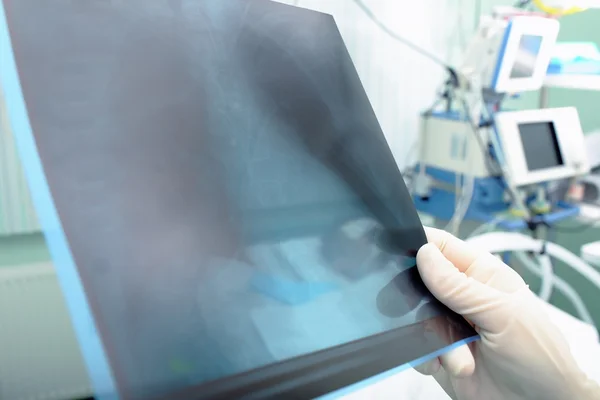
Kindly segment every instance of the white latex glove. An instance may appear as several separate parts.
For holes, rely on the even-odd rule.
[[[490,400],[521,399],[568,400],[583,400],[600,399],[600,387],[581,372],[571,354],[568,344],[540,306],[539,302],[519,275],[495,256],[477,249],[443,231],[427,228],[429,243],[421,248],[417,257],[417,263],[422,279],[433,295],[455,312],[464,316],[475,328],[481,337],[479,341],[459,348],[416,368],[420,372],[434,377],[451,398],[458,400],[485,399]]]

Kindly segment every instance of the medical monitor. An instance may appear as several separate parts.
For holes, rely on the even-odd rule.
[[[556,41],[560,26],[557,20],[535,16],[519,16],[511,19],[507,22],[497,54],[496,64],[491,81],[491,89],[498,93],[516,93],[541,89],[551,59],[552,49]]]
[[[2,0],[0,10],[0,86],[31,191],[98,400],[204,399],[267,398],[315,398],[354,384],[476,338],[474,329],[431,297],[414,266],[416,253],[427,239],[395,161],[332,16],[264,0],[128,0],[90,1]]]
[[[584,137],[577,111],[574,107],[546,109],[506,112],[500,112],[495,117],[496,130],[501,144],[504,158],[514,184],[520,186],[545,182],[578,176],[589,172],[589,164],[587,160]]]

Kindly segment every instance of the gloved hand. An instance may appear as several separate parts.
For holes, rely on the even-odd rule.
[[[433,376],[451,398],[458,400],[484,399],[493,400],[517,399],[580,400],[600,399],[600,386],[588,379],[578,367],[563,336],[546,315],[540,303],[519,275],[495,256],[477,249],[443,231],[432,229],[426,229],[429,243],[421,248],[417,257],[418,268],[424,282],[433,295],[452,310],[464,316],[475,328],[482,339],[467,346],[463,346],[416,368],[419,372]]]

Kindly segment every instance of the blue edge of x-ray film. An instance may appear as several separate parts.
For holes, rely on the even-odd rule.
[[[11,44],[4,7],[0,0],[0,87],[3,91],[9,121],[29,185],[34,203],[53,261],[57,267],[56,271],[68,308],[95,393],[96,400],[118,400],[115,383],[78,273],[56,210],[51,195],[37,150],[19,80]],[[457,347],[477,340],[479,336],[475,336],[455,343],[416,360],[321,397],[321,399],[337,398],[394,375],[404,370],[432,359]]]
[[[57,275],[89,373],[96,392],[101,395],[105,393],[116,393],[114,382],[86,297],[85,293],[56,210],[54,205],[37,150],[20,84],[9,34],[7,20],[3,2],[0,0],[0,89],[3,90],[9,125],[11,127],[40,223],[44,232],[47,244],[56,268]],[[116,399],[117,395],[98,397],[99,400],[109,400]]]
[[[319,400],[329,400],[338,398],[349,394],[358,390],[364,389],[366,387],[393,376],[409,368],[419,365],[442,355],[456,348],[473,342],[479,339],[479,336],[475,336],[470,338],[464,339],[418,359],[387,371],[365,380],[359,382],[326,395],[319,398]]]

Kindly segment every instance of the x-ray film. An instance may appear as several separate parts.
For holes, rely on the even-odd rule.
[[[430,297],[415,268],[416,251],[427,241],[407,189],[332,16],[264,0],[3,0],[0,17],[1,86],[4,106],[98,399],[315,398],[474,339],[475,333],[464,320]]]

